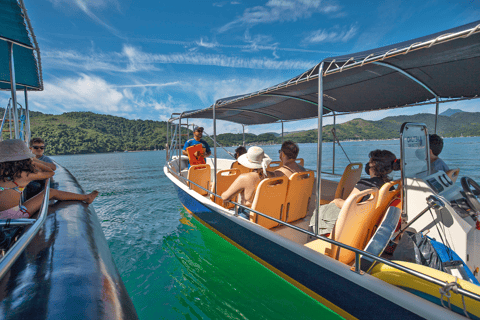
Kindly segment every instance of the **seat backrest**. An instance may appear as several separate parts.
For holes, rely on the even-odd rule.
[[[237,161],[232,163],[231,169],[238,169],[240,172],[240,174],[247,173],[251,172],[251,170],[242,165]]]
[[[208,190],[209,190],[210,181],[211,177],[211,170],[210,165],[206,164],[202,164],[198,165],[194,165],[189,168],[187,179],[199,185]],[[200,188],[190,183],[189,182],[189,187],[193,190],[197,192],[202,195],[207,195],[208,193]]]
[[[292,222],[303,218],[306,216],[309,202],[315,178],[313,171],[307,171],[292,174],[289,179],[286,200],[285,200],[283,221]]]
[[[401,180],[396,180],[385,183],[381,188],[380,187],[377,203],[375,207],[375,211],[376,212],[372,213],[371,220],[366,223],[366,229],[370,230],[367,236],[369,241],[378,228],[389,206],[395,198],[399,196],[401,191],[400,184]]]
[[[378,188],[372,188],[360,192],[347,198],[342,208],[332,233],[332,239],[358,249],[363,249],[367,243],[371,232],[367,227],[372,218],[378,198]],[[349,265],[354,261],[355,253],[349,250],[333,245],[329,255],[343,263]],[[370,195],[367,201],[362,201],[366,195]]]
[[[269,172],[272,172],[276,170],[281,167],[282,167],[282,165],[281,161],[271,161],[267,167],[267,169],[265,169]]]
[[[446,172],[447,176],[451,179],[453,183],[455,183],[459,175],[459,173],[460,169],[458,168],[449,170]]]
[[[295,161],[296,163],[303,167],[304,165],[304,159],[302,158],[297,158]]]
[[[228,169],[226,170],[222,170],[218,172],[216,176],[217,190],[217,194],[220,195],[225,192],[238,177],[241,174],[239,169]],[[231,208],[235,206],[230,203],[224,203],[222,199],[214,196],[215,195],[210,195],[210,199],[216,203],[226,208]],[[215,183],[213,180],[211,191],[215,193]],[[236,196],[232,201],[237,201]]]
[[[277,219],[282,220],[282,215],[288,187],[288,178],[284,176],[282,177],[265,179],[261,181],[257,188],[255,196],[253,201],[252,208],[253,209],[260,212]],[[262,216],[252,213],[250,216],[250,220],[268,229],[278,226],[278,223]]]
[[[364,166],[360,163],[350,163],[345,169],[337,188],[335,195],[335,198],[339,198],[345,200],[346,200],[354,188],[356,184],[360,179],[361,173]]]

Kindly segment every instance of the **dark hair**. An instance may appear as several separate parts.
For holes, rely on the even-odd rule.
[[[387,150],[381,150],[377,149],[369,153],[370,161],[374,163],[371,167],[374,171],[376,176],[380,178],[385,182],[389,182],[388,174],[392,172],[392,170],[400,170],[400,161],[396,159],[396,156],[391,152]]]
[[[30,146],[31,146],[35,143],[41,143],[45,144],[45,141],[41,138],[32,138],[30,141]]]
[[[435,156],[438,156],[441,152],[443,148],[443,139],[439,136],[436,134],[430,134],[429,137],[429,145],[432,152]]]
[[[298,155],[299,151],[299,147],[298,146],[295,142],[289,140],[284,142],[283,143],[281,147],[281,151],[286,155],[288,159],[296,159]]]
[[[246,153],[247,153],[247,149],[243,146],[241,146],[235,149],[235,159],[238,159],[238,157]]]
[[[26,159],[24,160],[5,162],[0,163],[0,180],[4,181],[9,180],[14,180],[21,177],[22,172],[34,173],[36,172],[35,168],[31,159]]]

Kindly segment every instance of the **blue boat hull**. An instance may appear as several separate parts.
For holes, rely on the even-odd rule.
[[[279,244],[264,237],[246,228],[217,212],[208,208],[182,189],[176,185],[179,198],[184,207],[202,223],[216,232],[273,271],[340,315],[346,318],[371,319],[418,319],[422,317],[365,288],[352,281],[301,256]]]

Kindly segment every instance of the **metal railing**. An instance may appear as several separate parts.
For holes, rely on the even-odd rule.
[[[43,226],[47,216],[49,203],[50,183],[50,179],[46,179],[44,197],[38,218],[34,224],[24,232],[21,236],[15,243],[6,253],[0,261],[0,280],[4,275],[10,268],[38,232],[41,226]],[[30,224],[30,221],[27,223]]]
[[[361,265],[360,256],[368,257],[376,262],[380,262],[384,264],[424,280],[443,287],[448,283],[440,280],[414,270],[391,261],[377,256],[370,253],[347,245],[342,243],[320,235],[315,235],[314,233],[277,219],[233,201],[227,201],[235,205],[234,212],[234,216],[238,216],[238,207],[242,208],[295,230],[337,246],[346,249],[355,253],[355,258],[354,271],[359,274],[362,274],[360,267]],[[190,183],[212,195],[217,198],[221,198],[220,196],[185,178],[173,171],[169,163],[166,163],[169,172],[184,182],[191,189]],[[480,296],[474,293],[458,287],[458,293],[477,301],[480,302]]]

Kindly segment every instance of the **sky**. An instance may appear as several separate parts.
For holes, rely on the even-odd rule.
[[[300,74],[328,57],[352,53],[404,41],[480,20],[480,0],[452,1],[436,0],[410,1],[390,0],[386,1],[262,0],[253,1],[237,0],[224,1],[154,0],[23,0],[40,47],[44,82],[44,92],[32,92],[29,96],[29,105],[32,110],[53,114],[75,111],[88,111],[134,119],[167,120],[173,112],[205,108],[221,98],[256,91],[282,82]],[[378,120],[390,115],[426,112],[434,113],[435,105],[414,110],[392,110],[340,117],[336,122],[343,122],[359,117],[370,120]],[[285,123],[285,132],[316,128],[316,119]],[[442,104],[440,111],[450,108],[458,108],[467,111],[480,111],[477,101]],[[254,133],[281,131],[280,124],[247,127],[246,131]],[[241,125],[218,121],[218,132],[241,132]],[[212,120],[194,120],[210,131]],[[0,93],[0,105],[7,106],[8,93]]]

